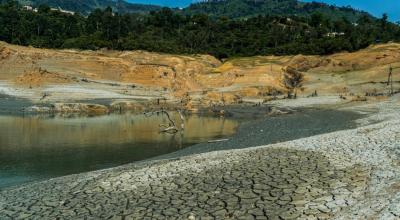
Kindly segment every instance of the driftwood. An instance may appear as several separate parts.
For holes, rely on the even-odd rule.
[[[161,128],[160,133],[169,133],[174,134],[180,131],[183,131],[184,129],[184,117],[181,111],[179,110],[176,111],[179,113],[181,122],[180,126],[180,130],[176,125],[176,122],[173,120],[167,110],[161,109],[161,110],[149,112],[143,113],[148,117],[152,116],[155,114],[162,114],[166,115],[169,122],[168,124],[160,124],[159,127]]]
[[[181,110],[177,110],[177,111],[179,114],[181,122],[181,130],[183,131],[185,128],[184,123],[184,119],[185,121],[183,114]]]
[[[40,101],[41,101],[48,97],[49,95],[50,97],[50,94],[46,92],[45,91],[40,99]]]
[[[217,140],[211,140],[207,142],[209,143],[213,143],[222,142],[229,141],[229,139],[221,139]]]

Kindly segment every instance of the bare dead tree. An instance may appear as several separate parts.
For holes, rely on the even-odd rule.
[[[304,78],[304,74],[291,67],[285,67],[287,68],[283,70],[284,72],[283,82],[284,86],[288,89],[288,98],[292,98],[294,93],[294,98],[297,98],[297,89],[302,87],[303,86]]]
[[[390,95],[393,95],[394,92],[393,87],[393,72],[392,74],[393,70],[393,67],[391,66],[390,65],[389,70],[387,85],[389,86],[390,84]]]
[[[144,112],[145,116],[150,117],[154,115],[162,114],[166,116],[168,120],[168,124],[161,124],[159,125],[160,129],[160,133],[167,133],[174,134],[185,129],[184,124],[184,118],[183,114],[181,110],[176,110],[180,116],[181,124],[180,123],[180,128],[177,127],[176,123],[171,117],[169,113],[169,112],[164,109],[160,109],[162,110],[148,112]]]
[[[178,113],[180,117],[181,122],[181,126],[179,127],[181,127],[181,131],[183,131],[185,128],[184,123],[184,119],[185,121],[183,114],[181,110],[177,110]]]

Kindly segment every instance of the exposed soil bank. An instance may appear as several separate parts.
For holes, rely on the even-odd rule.
[[[164,100],[170,103],[178,103],[186,109],[196,110],[199,106],[203,107],[215,105],[236,104],[249,101],[266,102],[285,95],[290,90],[284,79],[287,72],[301,72],[304,76],[303,87],[296,90],[298,97],[308,97],[314,94],[322,95],[345,96],[349,99],[366,98],[386,95],[390,89],[386,83],[389,70],[393,66],[394,90],[399,91],[399,70],[400,44],[391,43],[375,45],[353,53],[339,53],[327,56],[264,56],[231,58],[222,63],[213,57],[206,55],[184,55],[163,54],[140,51],[93,51],[51,50],[17,46],[0,42],[0,51],[6,54],[0,58],[0,93],[32,100],[36,103],[46,102],[53,103],[68,103],[72,100],[111,99],[118,99],[151,101]]]

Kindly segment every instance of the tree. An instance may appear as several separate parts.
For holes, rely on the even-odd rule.
[[[284,85],[288,90],[288,98],[297,98],[297,89],[302,87],[304,79],[304,75],[302,73],[291,67],[286,67],[286,68],[284,71],[283,83]]]
[[[324,15],[322,13],[316,12],[311,15],[311,19],[310,24],[311,25],[314,27],[318,27],[321,26],[324,20]]]
[[[387,26],[388,22],[388,14],[386,13],[385,12],[382,16],[381,20],[380,18],[381,26],[382,30],[385,30]]]

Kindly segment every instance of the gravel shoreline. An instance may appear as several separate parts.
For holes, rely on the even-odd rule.
[[[0,191],[0,216],[4,219],[26,218],[31,219],[75,218],[110,219],[185,219],[189,218],[214,219],[382,219],[400,219],[400,104],[398,96],[385,102],[346,108],[353,111],[377,112],[367,118],[359,120],[360,126],[354,129],[333,132],[287,142],[252,148],[211,152],[177,159],[145,162],[99,171],[69,176]]]
[[[232,136],[227,138],[227,141],[211,143],[202,143],[190,146],[175,152],[153,158],[150,160],[168,159],[177,158],[190,155],[224,150],[241,149],[289,141],[321,134],[342,130],[351,129],[358,127],[356,121],[366,116],[357,112],[347,110],[325,109],[315,109],[298,109],[289,115],[265,117],[256,119],[242,123],[239,127],[236,133]]]

